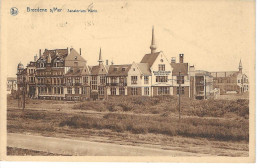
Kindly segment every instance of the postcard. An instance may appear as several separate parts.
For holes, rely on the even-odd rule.
[[[0,26],[1,36],[1,128],[1,160],[10,161],[70,161],[93,162],[205,162],[223,163],[232,162],[250,163],[255,162],[255,0],[225,0],[221,1],[213,0],[206,1],[202,0],[181,1],[177,0],[143,0],[139,1],[117,0],[110,1],[100,0],[63,0],[59,1],[3,0],[1,4]]]

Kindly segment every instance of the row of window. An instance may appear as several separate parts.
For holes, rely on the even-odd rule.
[[[45,83],[52,84],[63,84],[64,82],[63,78],[46,78],[48,79],[44,78],[38,78],[38,84],[47,84]]]
[[[53,65],[53,67],[62,67],[65,65],[61,62],[55,62]],[[46,67],[46,63],[40,63],[36,66],[42,68]]]
[[[127,78],[123,77],[111,77],[110,80],[111,80],[110,83],[113,84],[118,83],[119,80],[119,83],[126,84],[127,82]],[[69,78],[65,78],[65,83],[71,84],[74,83],[81,83],[81,78],[82,77],[73,77],[75,78],[67,77]],[[97,82],[97,76],[91,76],[91,86],[93,90],[97,90],[98,89]],[[168,82],[168,76],[156,76],[156,82]],[[184,84],[184,76],[177,76],[177,83],[180,84]],[[137,84],[138,76],[131,76],[131,84]],[[100,76],[100,84],[106,84],[106,76],[104,75],[105,76]],[[149,76],[144,76],[144,84],[149,84]],[[85,83],[85,84],[89,82],[88,76],[84,76],[82,79],[83,79],[83,83]],[[40,78],[40,83],[44,83],[44,78]],[[55,77],[53,83],[56,83],[56,81]],[[57,80],[59,80],[58,77]],[[61,83],[59,82],[57,82],[57,83]],[[41,80],[43,79],[43,81]],[[121,84],[120,86],[122,86]]]
[[[39,94],[45,93],[46,94],[63,94],[64,92],[63,87],[52,87],[54,88],[48,87],[38,87],[38,90]]]
[[[62,75],[65,73],[62,71],[55,71],[49,72],[41,71],[37,71],[37,75],[39,76],[52,75]]]
[[[51,93],[58,94],[63,94],[64,92],[63,87],[55,87],[51,88],[43,87],[38,87],[38,92],[41,93],[46,93],[53,94]],[[80,89],[79,87],[71,88],[73,87],[68,87],[67,89],[67,93],[70,94],[88,94],[88,90],[87,87],[82,87],[82,93],[80,93]],[[170,95],[170,87],[158,87],[158,95]],[[104,95],[105,93],[105,88],[103,87],[99,87],[98,90],[98,94],[100,95]],[[130,94],[133,95],[138,95],[138,88],[131,88]],[[115,88],[111,88],[110,91],[110,95],[118,95],[117,93],[117,89]],[[150,88],[148,87],[144,87],[144,95],[150,95]],[[177,89],[177,94],[181,93],[182,94],[186,93],[183,91],[185,91],[184,87],[179,88],[178,86]],[[125,89],[124,87],[120,87],[119,90],[119,95],[125,95]],[[74,92],[71,91],[75,90],[74,91]]]

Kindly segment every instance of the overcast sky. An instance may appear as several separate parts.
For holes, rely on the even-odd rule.
[[[86,9],[91,2],[81,0],[72,2],[68,0],[66,4],[50,1],[35,1],[35,4],[30,4],[25,1],[21,2],[17,0],[17,2],[8,4],[6,9],[8,22],[7,26],[5,30],[7,34],[4,41],[6,49],[7,65],[7,76],[15,76],[17,65],[20,61],[25,65],[31,60],[36,53],[38,55],[39,49],[51,49],[73,47],[78,51],[81,47],[83,56],[87,61],[87,65],[97,65],[99,50],[101,46],[103,59],[113,60],[115,64],[129,64],[133,62],[140,62],[144,54],[149,53],[150,49],[152,27],[154,24],[155,32],[155,37],[158,51],[163,51],[170,61],[170,57],[177,57],[178,62],[178,53],[184,53],[184,61],[189,63],[199,70],[216,71],[233,71],[238,70],[238,63],[241,58],[243,67],[246,74],[251,66],[250,62],[255,55],[254,12],[255,14],[254,1],[246,0],[222,0],[218,1],[214,0],[208,1],[201,0],[189,1],[144,1],[140,2],[134,1],[115,1],[111,2],[101,1],[94,1],[93,8],[97,10],[97,13],[68,13],[66,9]],[[27,6],[31,8],[48,8],[56,7],[64,9],[61,13],[30,13],[26,12]],[[12,16],[8,13],[10,9],[15,3],[20,13],[16,16]]]

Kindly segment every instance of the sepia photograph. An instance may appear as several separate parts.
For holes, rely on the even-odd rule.
[[[166,0],[140,1],[117,0],[109,1],[101,0],[95,1],[71,0],[55,1],[3,0],[1,6],[1,85],[1,130],[1,155],[3,160],[70,161],[93,161],[168,162],[255,162],[255,0],[214,0],[170,1]]]

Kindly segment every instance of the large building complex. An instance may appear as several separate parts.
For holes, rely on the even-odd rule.
[[[152,31],[152,40],[150,46],[151,52],[144,55],[139,63],[134,62],[130,64],[118,65],[104,63],[101,49],[100,48],[98,59],[98,65],[92,66],[87,65],[87,62],[81,54],[81,48],[78,53],[74,48],[48,50],[44,49],[43,55],[39,49],[39,59],[36,55],[33,61],[28,64],[26,68],[20,63],[17,68],[17,78],[18,90],[25,90],[27,96],[33,98],[45,99],[68,100],[108,99],[112,96],[122,96],[133,95],[148,96],[171,95],[176,96],[181,95],[188,98],[200,98],[204,99],[212,97],[212,91],[215,87],[225,91],[229,90],[218,85],[215,80],[219,81],[219,72],[211,73],[204,71],[196,71],[195,67],[184,61],[184,54],[179,54],[179,62],[177,63],[175,57],[171,57],[171,60],[168,60],[163,51],[157,51],[157,47],[154,39],[154,28]],[[238,87],[244,87],[238,91],[243,92],[248,91],[248,80],[245,80],[246,76],[242,74],[242,63],[241,66],[241,72],[237,74],[236,79]]]

